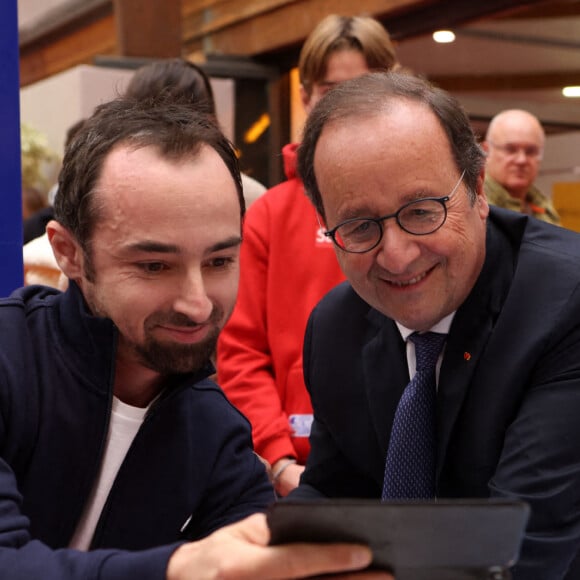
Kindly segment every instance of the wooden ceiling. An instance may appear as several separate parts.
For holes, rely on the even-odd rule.
[[[35,19],[27,19],[25,8],[20,15],[20,76],[22,87],[77,65],[94,63],[96,59],[154,58],[184,56],[201,61],[215,57],[248,57],[254,62],[267,65],[282,74],[296,65],[301,43],[318,21],[328,13],[354,14],[367,13],[381,20],[397,43],[399,58],[403,64],[457,95],[474,120],[481,119],[483,124],[499,109],[516,106],[529,109],[541,119],[548,131],[573,130],[580,128],[580,110],[575,101],[562,98],[561,89],[563,85],[580,85],[580,0],[360,0],[356,3],[351,0],[146,0],[44,0],[53,6]],[[430,32],[441,28],[452,28],[458,37],[454,45],[434,45]],[[39,0],[19,0],[19,7]]]
[[[96,56],[103,55],[139,57],[160,57],[193,55],[202,58],[210,54],[242,55],[273,62],[282,67],[293,65],[300,45],[317,21],[329,13],[354,14],[365,12],[379,18],[388,28],[393,37],[400,42],[437,28],[455,26],[486,16],[516,14],[524,8],[553,12],[557,4],[561,11],[568,5],[577,3],[533,0],[488,0],[481,2],[458,0],[361,0],[357,3],[347,0],[148,0],[63,0],[33,20],[26,20],[26,0],[20,0],[20,66],[21,86],[25,86],[78,64],[91,63]],[[502,82],[501,79],[458,79],[451,75],[441,84]],[[529,84],[533,80],[528,77],[521,81]]]

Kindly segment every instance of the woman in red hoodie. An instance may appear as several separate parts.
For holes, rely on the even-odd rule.
[[[308,316],[321,297],[344,278],[336,259],[331,241],[327,237],[296,173],[296,151],[299,144],[289,144],[282,150],[287,180],[266,192],[252,206],[246,215],[242,248],[239,294],[234,313],[219,337],[217,362],[218,380],[228,397],[248,418],[252,424],[255,451],[271,465],[271,474],[277,493],[283,497],[297,486],[309,451],[308,438],[312,421],[312,406],[303,380],[302,363],[302,344]],[[374,71],[390,70],[398,67],[394,49],[387,31],[377,20],[367,16],[351,17],[329,15],[320,22],[307,39],[301,51],[299,63],[302,101],[307,114],[327,91],[340,82]]]

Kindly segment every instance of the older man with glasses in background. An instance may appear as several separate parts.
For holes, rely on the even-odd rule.
[[[501,207],[524,213],[550,223],[560,225],[560,218],[549,197],[542,193],[534,184],[543,155],[545,139],[544,131],[538,119],[526,110],[510,109],[498,113],[490,122],[483,145],[487,155],[484,189],[489,203]]]

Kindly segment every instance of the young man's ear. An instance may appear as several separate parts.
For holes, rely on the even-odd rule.
[[[300,84],[300,90],[299,88],[300,97],[304,110],[307,114],[309,114],[312,107],[310,106],[311,98],[311,92],[308,92],[302,84]]]
[[[79,244],[69,230],[56,221],[52,220],[47,225],[46,232],[52,248],[54,255],[59,267],[67,278],[77,281],[82,277],[83,271],[83,252]]]

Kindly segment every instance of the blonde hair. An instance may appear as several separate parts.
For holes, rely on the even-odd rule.
[[[369,16],[362,16],[346,17],[333,14],[326,17],[318,24],[305,41],[300,54],[299,63],[299,73],[300,81],[306,92],[310,94],[314,84],[324,79],[329,56],[336,51],[347,49],[352,49],[360,51],[364,57],[370,71],[381,71],[396,70],[399,66],[396,58],[394,46],[387,31],[380,22]]]

